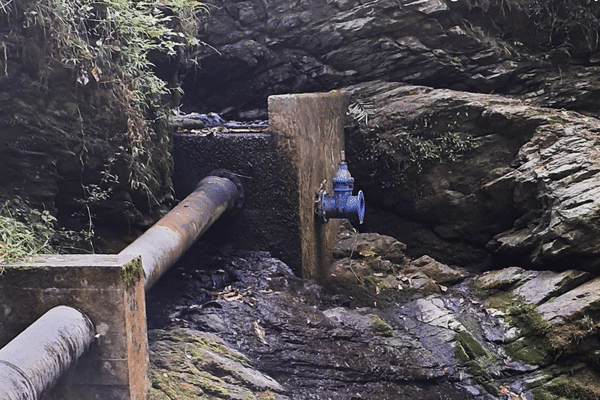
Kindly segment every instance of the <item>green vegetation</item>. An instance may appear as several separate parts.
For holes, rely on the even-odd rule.
[[[587,43],[589,50],[593,52],[597,51],[599,37],[597,31],[600,24],[600,7],[596,1],[580,0],[512,0],[518,8],[524,10],[536,26],[538,33],[546,37],[549,45],[568,49],[579,43]]]
[[[390,126],[380,126],[374,121],[378,111],[375,106],[358,98],[353,100],[349,108],[348,113],[356,122],[360,131],[366,139],[365,150],[355,156],[365,160],[376,169],[372,174],[386,177],[386,186],[394,186],[402,183],[407,175],[418,174],[431,165],[447,161],[456,161],[466,152],[474,148],[475,142],[471,136],[459,130],[458,121],[441,124],[437,121],[448,121],[448,118],[425,114],[416,120],[409,126],[400,128],[396,125]]]
[[[600,377],[597,372],[586,370],[571,374],[563,374],[532,390],[535,400],[596,400],[600,398]]]
[[[61,69],[67,71],[80,91],[103,108],[100,112],[112,115],[115,143],[128,143],[115,152],[129,161],[129,175],[126,180],[132,189],[144,191],[150,199],[160,183],[168,179],[170,165],[168,127],[168,114],[180,90],[177,82],[171,82],[171,86],[156,75],[152,60],[174,60],[184,65],[190,50],[201,44],[195,37],[198,29],[196,13],[209,11],[207,6],[195,0],[52,0],[30,1],[24,0],[19,2],[0,2],[0,19],[2,23],[22,19],[15,25],[23,27],[25,36],[31,37],[41,48],[24,50],[38,53],[29,55],[38,63],[37,71],[42,86],[49,80],[48,76]],[[86,152],[85,133],[82,128],[84,148]]]
[[[137,257],[123,265],[121,270],[123,281],[128,288],[134,285],[141,279],[143,275],[143,271],[141,257]]]
[[[51,243],[51,239],[54,234],[54,225],[55,219],[47,210],[41,211],[30,208],[22,199],[18,198],[10,202],[6,202],[0,206],[0,262],[9,262],[30,257],[42,253],[48,253],[52,251]]]
[[[546,41],[547,45],[555,49],[560,48],[566,52],[577,47],[581,44],[587,45],[588,50],[593,54],[597,51],[600,38],[597,32],[600,21],[600,6],[597,1],[589,0],[467,0],[467,4],[474,8],[480,8],[485,12],[494,9],[499,9],[506,15],[512,12],[522,12],[526,14],[536,29],[538,37]]]

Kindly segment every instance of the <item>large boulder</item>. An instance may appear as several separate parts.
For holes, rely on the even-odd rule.
[[[600,122],[595,118],[576,113],[533,106],[522,100],[500,96],[434,89],[403,84],[377,81],[356,85],[349,88],[355,98],[368,100],[372,113],[368,121],[349,131],[349,158],[358,186],[364,189],[369,203],[401,217],[388,224],[378,218],[376,222],[387,227],[382,232],[396,237],[411,248],[415,242],[427,243],[427,233],[435,238],[431,243],[444,242],[445,246],[433,245],[431,255],[445,262],[470,263],[483,260],[488,250],[501,262],[528,265],[553,264],[559,269],[580,268],[596,269],[600,247],[595,237],[599,227],[600,160],[598,156],[597,137]],[[418,229],[406,229],[418,223]]]

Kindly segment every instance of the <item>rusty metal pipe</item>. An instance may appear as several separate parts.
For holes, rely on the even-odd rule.
[[[144,285],[146,291],[150,289],[159,279],[196,241],[224,212],[240,207],[243,200],[243,189],[237,178],[225,171],[218,171],[220,176],[208,176],[199,183],[197,189],[193,192],[160,220],[121,252],[120,255],[126,255],[134,257],[141,256],[145,280]]]
[[[77,360],[89,347],[94,339],[95,329],[89,318],[84,314],[73,308],[65,306],[58,306],[47,312],[0,350],[0,398],[4,400],[37,400],[42,398],[45,393],[54,386],[59,379]]]

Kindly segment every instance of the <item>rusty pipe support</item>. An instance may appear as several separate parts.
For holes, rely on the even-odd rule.
[[[90,346],[94,339],[95,329],[89,318],[84,314],[73,308],[65,306],[58,306],[48,311],[0,350],[0,398],[4,400],[37,400],[42,398],[45,393],[54,386],[61,376],[65,373]]]
[[[218,170],[202,180],[194,191],[159,221],[122,251],[119,255],[126,255],[134,257],[141,256],[145,282],[144,286],[146,291],[150,289],[168,269],[172,266],[221,215],[229,210],[239,209],[243,203],[244,192],[239,179],[228,171]]]

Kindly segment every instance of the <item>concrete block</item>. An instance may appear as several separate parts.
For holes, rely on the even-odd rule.
[[[341,152],[344,148],[343,121],[347,108],[347,97],[345,92],[334,91],[326,93],[297,94],[270,96],[268,100],[269,118],[269,127],[276,140],[277,152],[289,165],[284,179],[289,182],[287,197],[297,203],[296,232],[300,239],[301,251],[302,277],[326,278],[329,274],[328,268],[332,262],[333,246],[340,222],[333,220],[323,225],[315,219],[314,210],[315,194],[322,188],[333,194],[331,181],[337,170],[341,157]]]
[[[97,336],[89,351],[82,356],[77,364],[44,399],[49,400],[80,400],[145,399],[149,386],[145,299],[140,259],[115,255],[63,255],[38,257],[31,260],[5,265],[5,269],[0,278],[0,348],[6,344],[49,309],[59,305],[67,305],[83,312],[93,321]]]
[[[335,91],[326,93],[279,95],[269,97],[269,127],[267,133],[213,133],[206,135],[187,133],[176,133],[173,140],[174,166],[173,183],[178,199],[184,199],[202,178],[215,169],[227,169],[238,175],[245,189],[246,201],[243,211],[235,218],[221,218],[201,240],[235,244],[238,248],[268,251],[288,264],[298,276],[319,278],[326,276],[339,223],[334,220],[323,226],[314,219],[314,195],[321,187],[332,193],[331,180],[335,174],[344,145],[343,134],[343,119],[347,109],[347,97],[344,92]]]

